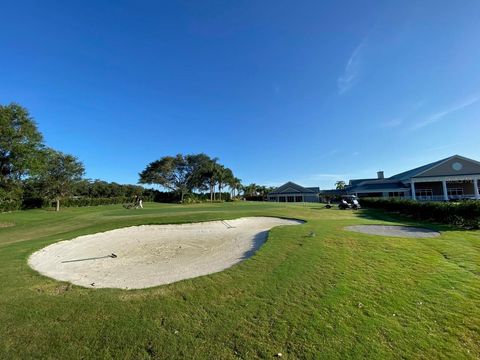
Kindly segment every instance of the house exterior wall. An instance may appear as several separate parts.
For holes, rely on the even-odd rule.
[[[446,162],[431,169],[418,176],[424,177],[435,176],[448,176],[463,175],[480,174],[480,164],[468,160],[455,157]],[[462,168],[459,170],[455,170],[454,166],[455,162],[461,164]]]
[[[309,194],[310,195],[305,195],[304,198],[304,202],[319,202],[319,197],[315,195]]]
[[[318,202],[319,200],[318,196],[308,193],[290,193],[282,194],[284,193],[280,194],[270,195],[267,198],[268,201],[275,202]]]

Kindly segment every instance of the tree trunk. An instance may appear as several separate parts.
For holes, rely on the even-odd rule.
[[[222,184],[220,181],[218,186],[219,188],[219,201],[221,201],[221,197],[222,193],[221,194],[222,188]]]
[[[183,203],[184,197],[184,192],[185,191],[181,190],[181,203]]]
[[[209,184],[210,188],[210,202],[213,202],[213,187],[211,183]]]
[[[59,211],[60,209],[60,201],[58,197],[56,200],[56,211]]]

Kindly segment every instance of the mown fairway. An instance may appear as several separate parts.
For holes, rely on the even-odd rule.
[[[480,357],[480,232],[430,226],[443,232],[441,237],[429,239],[386,238],[343,231],[343,227],[356,224],[405,223],[368,211],[356,212],[323,209],[320,205],[292,205],[240,203],[184,206],[178,205],[146,204],[145,210],[126,210],[118,206],[64,209],[59,213],[41,210],[0,214],[0,358],[66,358],[158,359],[187,358],[231,359],[271,358],[280,351],[284,358],[386,358],[459,359]],[[273,228],[267,242],[254,257],[223,272],[160,287],[135,291],[88,289],[54,281],[31,270],[26,263],[29,254],[51,243],[81,235],[130,225],[186,222],[225,219],[257,215],[267,215],[307,219],[305,225]]]

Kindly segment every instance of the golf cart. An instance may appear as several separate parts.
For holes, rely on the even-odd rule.
[[[361,207],[356,196],[354,195],[343,195],[341,200],[338,206],[341,210],[351,209],[356,210],[360,209]]]

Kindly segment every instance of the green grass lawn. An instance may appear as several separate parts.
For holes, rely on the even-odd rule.
[[[404,220],[369,211],[356,212],[324,209],[319,205],[298,205],[250,203],[232,203],[183,206],[149,203],[144,210],[127,210],[117,206],[63,209],[60,213],[38,210],[0,214],[0,358],[22,358],[192,359],[272,358],[276,353],[283,353],[283,358],[376,358],[453,359],[480,358],[480,232],[423,224],[428,227],[442,231],[442,237],[423,239],[390,238],[343,231],[346,225],[387,223],[410,224]],[[40,275],[27,266],[28,255],[51,243],[81,235],[131,225],[187,222],[234,218],[257,215],[279,216],[305,219],[307,224],[273,228],[264,246],[251,258],[223,272],[164,286],[141,290],[88,289],[58,282]]]

